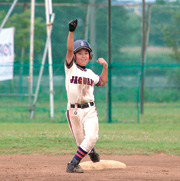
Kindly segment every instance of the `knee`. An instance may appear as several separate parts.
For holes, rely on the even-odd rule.
[[[96,144],[94,143],[96,143],[98,139],[98,135],[94,135],[89,137],[89,142],[94,145]]]
[[[98,139],[98,135],[90,135],[92,136],[88,135],[90,136],[85,136],[85,138],[81,145],[80,145],[85,151],[89,152],[95,145]]]

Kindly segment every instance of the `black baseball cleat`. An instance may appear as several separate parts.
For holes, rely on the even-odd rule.
[[[93,151],[92,151],[87,155],[89,155],[92,162],[100,162],[100,156],[99,155],[95,150],[94,148]]]
[[[85,171],[80,167],[79,162],[78,160],[74,159],[72,163],[68,163],[66,168],[66,172],[71,173],[82,173]]]

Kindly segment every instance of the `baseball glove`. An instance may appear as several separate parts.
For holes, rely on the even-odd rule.
[[[78,20],[76,18],[75,20],[71,20],[69,23],[69,30],[70,32],[74,32],[78,24]]]

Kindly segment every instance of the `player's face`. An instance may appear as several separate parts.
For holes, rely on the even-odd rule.
[[[76,56],[76,63],[82,66],[86,66],[88,64],[89,60],[89,51],[86,49],[80,49],[76,54],[75,58]]]

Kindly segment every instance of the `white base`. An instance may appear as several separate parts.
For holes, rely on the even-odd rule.
[[[82,169],[87,170],[98,170],[109,169],[113,169],[117,168],[124,169],[126,168],[126,165],[124,163],[116,161],[110,160],[100,160],[100,162],[92,163],[94,162],[90,161],[80,163],[80,167],[81,165]]]

